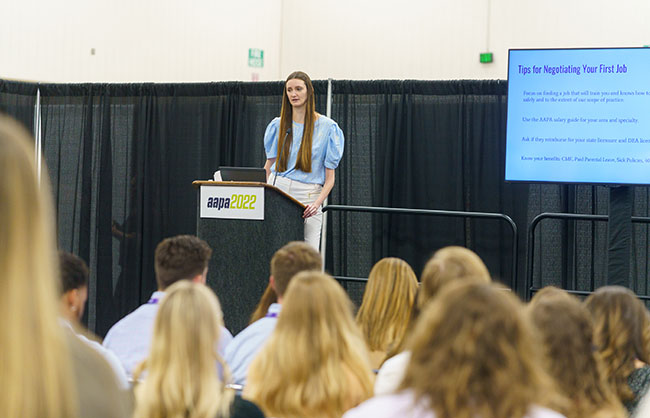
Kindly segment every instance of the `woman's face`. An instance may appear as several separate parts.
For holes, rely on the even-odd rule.
[[[291,79],[287,81],[285,86],[287,95],[289,100],[293,108],[301,107],[305,105],[308,97],[308,91],[304,81],[300,79]]]

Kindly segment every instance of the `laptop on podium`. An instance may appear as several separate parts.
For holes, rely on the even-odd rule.
[[[221,166],[218,171],[214,173],[214,181],[255,182],[266,183],[266,172],[264,168],[254,167],[233,167]]]

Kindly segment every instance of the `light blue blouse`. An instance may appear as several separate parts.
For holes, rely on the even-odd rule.
[[[312,164],[310,173],[306,173],[295,168],[298,152],[300,148],[304,128],[303,124],[294,122],[292,127],[293,137],[288,163],[288,170],[277,175],[305,183],[324,185],[325,179],[325,168],[336,169],[342,157],[344,148],[344,135],[336,122],[325,116],[321,115],[315,122],[312,143]],[[267,159],[277,158],[280,118],[275,118],[270,122],[265,131],[264,144]],[[275,173],[275,162],[271,167],[271,171]],[[285,133],[280,133],[283,139]]]

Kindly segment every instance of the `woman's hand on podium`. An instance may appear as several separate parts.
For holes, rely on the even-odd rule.
[[[320,204],[318,201],[314,202],[314,203],[307,205],[303,213],[303,218],[308,218],[316,214],[317,214]]]

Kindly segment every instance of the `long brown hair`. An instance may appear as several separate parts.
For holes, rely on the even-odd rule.
[[[530,323],[523,314],[521,303],[510,293],[491,284],[480,284],[473,281],[448,284],[441,291],[435,302],[427,304],[409,341],[412,354],[401,388],[412,390],[418,399],[426,400],[439,418],[469,418],[477,416],[484,418],[497,418],[501,417],[522,418],[533,404],[548,405],[556,395],[550,378],[538,363],[539,358]]]
[[[557,288],[545,288],[537,293],[526,309],[538,333],[545,355],[545,362],[547,370],[555,380],[558,388],[571,402],[563,413],[569,418],[578,418],[598,416],[607,416],[613,418],[624,418],[626,414],[620,402],[606,379],[600,354],[593,351],[593,321],[587,308],[576,298]]]
[[[650,336],[650,324],[648,312],[643,304],[630,289],[619,286],[606,286],[598,289],[585,300],[586,306],[594,318],[595,328],[594,342],[604,361],[606,374],[610,383],[614,388],[621,401],[626,402],[634,399],[634,394],[626,381],[635,368],[635,359],[646,363],[650,362],[649,350]]]
[[[311,158],[314,124],[316,119],[314,89],[311,81],[308,75],[300,70],[292,73],[287,77],[283,91],[283,96],[280,120],[280,130],[278,133],[278,148],[276,166],[276,172],[285,172],[287,168],[293,137],[293,120],[292,113],[293,109],[288,97],[286,89],[286,82],[293,79],[298,79],[304,81],[307,91],[306,108],[303,133],[301,145],[298,154],[295,168],[307,173],[311,172]]]
[[[266,316],[270,305],[277,302],[277,294],[269,282],[254,311],[249,320],[249,325],[256,321]]]

